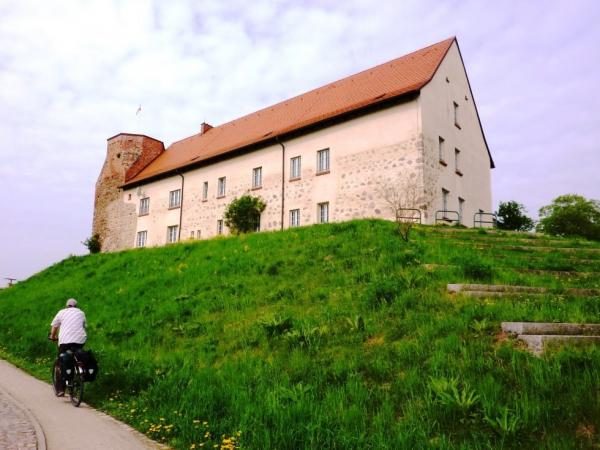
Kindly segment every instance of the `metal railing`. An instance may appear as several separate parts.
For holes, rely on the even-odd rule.
[[[458,211],[450,210],[437,210],[435,213],[435,222],[436,226],[439,222],[454,224],[461,224],[460,215]],[[455,219],[447,216],[449,215],[456,216]]]
[[[396,218],[397,221],[415,221],[415,223],[422,224],[422,213],[420,209],[412,208],[402,208],[397,211]],[[418,218],[414,213],[418,213]],[[403,215],[409,213],[410,211],[410,215]]]
[[[483,227],[484,224],[491,224],[494,229],[497,225],[497,216],[495,213],[483,212],[478,212],[474,214],[473,221],[473,228]],[[484,220],[484,216],[486,218],[491,218],[491,220]]]

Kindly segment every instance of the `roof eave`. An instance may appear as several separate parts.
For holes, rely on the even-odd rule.
[[[138,180],[134,179],[125,182],[120,188],[125,189],[130,189],[153,181],[171,176],[183,171],[187,171],[207,164],[217,160],[227,159],[233,157],[242,152],[249,151],[255,148],[261,148],[282,139],[286,139],[292,136],[305,134],[319,127],[326,126],[332,122],[345,121],[355,116],[359,116],[369,112],[373,109],[380,109],[405,100],[409,101],[420,94],[420,89],[424,86],[420,86],[397,95],[384,98],[376,102],[365,105],[312,123],[307,124],[301,127],[283,131],[275,135],[270,136],[259,141],[233,148],[224,153],[216,155],[197,161],[191,161],[188,163]]]

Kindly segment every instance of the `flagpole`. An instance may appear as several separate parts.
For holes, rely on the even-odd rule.
[[[142,110],[141,103],[136,111],[137,125],[137,134],[142,134],[141,125],[141,116]]]

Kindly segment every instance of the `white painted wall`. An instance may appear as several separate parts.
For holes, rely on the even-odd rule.
[[[363,217],[393,218],[391,213],[376,195],[377,185],[386,178],[396,179],[412,174],[422,180],[422,161],[419,148],[419,117],[417,101],[411,100],[283,142],[286,148],[285,161],[285,186],[284,227],[289,227],[289,210],[300,209],[302,226],[317,223],[317,203],[329,202],[330,222]],[[261,218],[261,230],[277,230],[281,228],[281,189],[282,147],[277,144],[186,172],[183,204],[182,239],[188,239],[193,230],[195,237],[200,229],[202,239],[217,235],[217,220],[222,219],[225,208],[233,199],[248,192],[263,198],[268,205]],[[135,204],[139,211],[139,198],[150,197],[150,214],[137,218],[137,231],[148,231],[147,246],[165,245],[168,225],[179,224],[179,209],[168,209],[169,191],[181,188],[181,177],[176,175],[124,191],[124,202]],[[330,173],[321,175],[316,175],[317,151],[325,148],[330,148]],[[301,179],[289,181],[290,158],[301,156]],[[252,170],[262,166],[263,188],[252,190]],[[226,176],[227,184],[226,197],[217,199],[217,179]],[[202,186],[205,181],[209,181],[209,193],[207,201],[202,200]],[[135,245],[136,236],[131,236],[131,247]]]
[[[454,42],[430,83],[421,90],[419,101],[422,113],[422,128],[425,163],[424,174],[432,212],[442,209],[442,187],[449,191],[448,209],[458,210],[458,197],[465,199],[464,224],[472,227],[474,213],[481,209],[489,213],[492,208],[490,162],[466,75],[456,42]],[[439,136],[444,138],[447,167],[440,164],[438,156],[438,146]],[[456,147],[460,150],[460,164],[459,168],[463,175],[458,175],[455,171],[454,152]],[[459,128],[455,126],[453,101],[459,105]]]

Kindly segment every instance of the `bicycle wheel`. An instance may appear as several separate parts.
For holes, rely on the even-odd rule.
[[[52,382],[54,394],[58,397],[60,396],[64,396],[64,384],[61,379],[61,375],[60,364],[59,360],[57,359],[54,364],[52,368]]]
[[[69,386],[69,391],[71,403],[76,407],[78,407],[82,401],[83,397],[84,384],[81,373],[79,371],[77,367],[74,374],[73,378]]]

